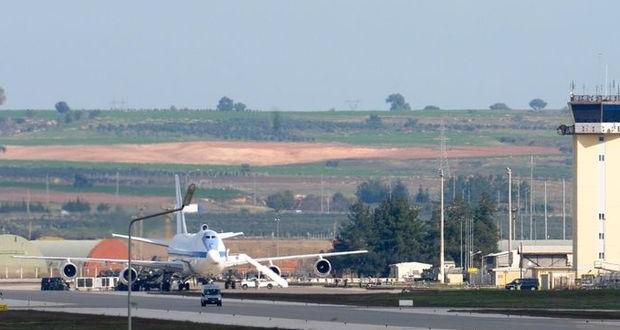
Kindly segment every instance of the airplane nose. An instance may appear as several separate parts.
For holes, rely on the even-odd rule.
[[[209,250],[207,254],[207,259],[211,262],[215,263],[219,263],[220,262],[219,253],[217,250]]]

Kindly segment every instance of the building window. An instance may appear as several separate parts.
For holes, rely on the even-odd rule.
[[[605,155],[599,155],[599,161],[605,161]]]
[[[598,216],[599,220],[605,220],[605,214],[603,213],[599,213]]]
[[[604,239],[605,237],[604,238],[604,233],[599,233],[599,239]]]
[[[604,141],[604,137],[600,136],[598,137],[598,141],[603,142]]]
[[[599,259],[605,259],[605,254],[601,252],[601,253],[598,254]]]

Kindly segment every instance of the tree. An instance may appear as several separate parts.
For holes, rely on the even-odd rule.
[[[388,198],[379,204],[378,208],[372,209],[359,201],[350,207],[349,223],[341,229],[335,241],[334,246],[334,251],[344,251],[352,249],[366,249],[370,252],[366,255],[341,258],[334,262],[334,268],[337,272],[347,269],[354,270],[358,275],[385,276],[389,273],[389,264],[413,260],[425,262],[431,257],[431,253],[426,235],[427,230],[425,225],[418,217],[418,210],[411,205],[407,198]]]
[[[289,210],[294,208],[296,203],[295,197],[292,191],[286,189],[286,191],[273,194],[268,196],[266,202],[267,206],[277,211],[284,210]]]
[[[234,110],[234,111],[241,112],[247,111],[246,110],[247,106],[243,103],[241,102],[237,102],[236,104],[235,102],[233,106]]]
[[[78,188],[88,188],[93,186],[92,182],[91,182],[84,176],[80,174],[75,174],[74,179],[73,187]]]
[[[0,105],[4,104],[6,100],[6,95],[5,91],[1,86],[0,89]]]
[[[433,105],[428,105],[424,107],[423,110],[439,110],[441,109],[437,106]]]
[[[272,113],[272,129],[274,133],[274,134],[278,135],[280,133],[281,127],[281,119],[279,110]]]
[[[411,110],[410,104],[406,102],[404,97],[400,94],[398,93],[394,93],[396,94],[391,94],[387,97],[385,101],[386,103],[390,103],[390,111],[406,111]]]
[[[495,103],[491,105],[488,107],[492,110],[510,110],[510,108],[504,103]]]
[[[70,111],[70,107],[68,105],[65,101],[60,101],[55,104],[55,110],[62,114],[66,113]]]
[[[547,106],[547,103],[543,100],[539,98],[535,98],[529,102],[529,105],[533,110],[538,111],[542,110],[543,109]]]
[[[364,182],[358,186],[355,194],[358,199],[362,202],[369,204],[381,202],[389,197],[389,190],[387,186],[377,179],[371,179],[365,182]]]
[[[373,129],[377,129],[382,127],[382,120],[378,115],[374,114],[373,114],[369,116],[369,117],[366,121],[368,126]]]
[[[403,198],[408,199],[409,197],[409,191],[405,184],[399,179],[392,183],[392,185],[391,194],[392,198],[398,199],[399,198]]]
[[[330,209],[331,211],[340,212],[344,212],[348,210],[351,206],[351,201],[345,197],[342,193],[338,192],[331,197],[330,205]]]
[[[224,96],[218,101],[217,108],[216,106],[217,111],[233,111],[234,109],[234,101],[231,99],[225,96]]]

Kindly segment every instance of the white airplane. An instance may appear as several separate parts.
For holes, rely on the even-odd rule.
[[[140,267],[158,269],[174,273],[182,280],[179,288],[189,289],[189,284],[184,282],[191,277],[200,278],[212,278],[221,274],[225,271],[243,265],[249,264],[282,287],[288,287],[287,281],[280,276],[281,272],[279,267],[273,264],[274,261],[294,259],[307,259],[316,258],[313,268],[317,276],[326,277],[331,271],[331,264],[325,257],[359,254],[367,253],[367,250],[309,254],[259,258],[253,258],[245,254],[231,254],[225,247],[223,240],[233,237],[243,235],[243,232],[229,232],[219,233],[209,229],[207,225],[203,224],[197,233],[188,233],[185,220],[184,211],[176,213],[176,220],[177,232],[171,241],[152,239],[132,236],[132,240],[166,247],[169,255],[169,261],[132,260],[132,264]],[[76,278],[78,274],[78,269],[75,263],[93,262],[108,263],[127,263],[127,259],[76,258],[66,257],[14,256],[16,258],[54,260],[62,262],[58,269],[65,280],[71,280]],[[138,271],[125,267],[120,274],[120,281],[127,285],[131,271],[131,278],[135,279]],[[179,208],[182,204],[181,193],[178,174],[175,178],[176,190],[176,207]],[[113,234],[114,237],[123,238],[129,238],[125,235]]]

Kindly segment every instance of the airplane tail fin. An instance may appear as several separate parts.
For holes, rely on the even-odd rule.
[[[179,234],[183,234],[187,233],[187,228],[184,213],[180,211],[176,213],[176,223],[177,229],[176,233]],[[175,174],[175,181],[176,197],[175,204],[176,208],[180,208],[182,205],[182,199],[179,176]]]

